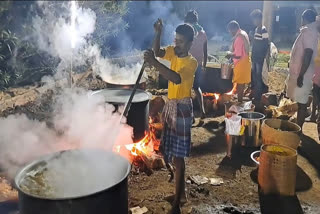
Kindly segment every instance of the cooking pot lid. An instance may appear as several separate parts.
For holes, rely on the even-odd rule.
[[[104,89],[97,91],[93,92],[92,95],[99,95],[104,97],[106,102],[111,103],[126,103],[128,100],[133,90],[134,89],[115,89],[111,88],[113,89]],[[132,103],[136,103],[146,101],[151,99],[151,94],[142,90],[138,89],[137,89],[133,98]]]

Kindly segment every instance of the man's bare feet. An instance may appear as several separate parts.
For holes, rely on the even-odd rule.
[[[170,184],[174,179],[174,168],[171,164],[167,163],[166,166],[169,172],[170,176],[169,180],[168,181]]]

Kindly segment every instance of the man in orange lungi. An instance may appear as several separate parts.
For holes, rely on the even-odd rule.
[[[240,28],[239,24],[235,21],[231,21],[227,27],[229,32],[233,37],[232,52],[227,55],[227,58],[232,58],[234,65],[233,80],[233,84],[237,84],[237,89],[238,101],[241,102],[243,101],[243,96],[244,92],[245,84],[249,84],[251,81],[251,62],[249,56],[249,52],[250,44],[248,34]]]

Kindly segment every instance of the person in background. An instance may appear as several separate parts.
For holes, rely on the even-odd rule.
[[[318,136],[320,141],[320,112],[319,114],[320,106],[320,39],[318,36],[318,46],[317,55],[315,58],[315,72],[313,78],[313,103],[314,101],[313,109],[314,107],[313,111],[317,109],[316,108],[318,109],[318,116],[316,122],[317,122]],[[320,16],[317,16],[316,19],[316,26],[319,33],[320,31]]]
[[[244,92],[245,84],[249,84],[251,81],[251,64],[249,56],[249,52],[250,44],[249,39],[247,33],[240,28],[239,24],[235,21],[231,21],[228,25],[227,28],[229,32],[233,37],[232,52],[229,52],[226,57],[232,59],[234,63],[233,76],[233,83],[238,85],[236,90],[238,97],[238,101],[241,102],[243,101],[243,96]]]
[[[318,48],[317,55],[315,58],[315,66],[314,64],[315,69],[315,73],[313,79],[313,94],[312,109],[312,113],[310,117],[311,118],[307,118],[306,121],[311,122],[318,122],[317,119],[318,118],[317,115],[320,116],[319,114],[320,106],[319,108],[320,102],[319,96],[320,94],[320,54],[319,56],[320,50],[320,46],[319,42],[320,42],[318,39]],[[320,20],[320,16],[317,16],[316,19],[317,24],[319,24]],[[318,31],[320,30],[319,28]],[[318,25],[317,26],[318,28]]]
[[[262,76],[263,70],[263,66],[266,58],[269,52],[269,36],[265,26],[262,25],[262,14],[261,10],[257,9],[252,11],[250,15],[252,21],[256,28],[253,36],[252,45],[252,49],[251,60],[252,64],[251,85],[251,95],[254,99],[254,103],[256,106],[260,106],[260,102],[261,100],[262,94],[268,92],[268,86],[264,84]]]
[[[315,20],[317,15],[315,11],[308,9],[303,12],[302,17],[302,27],[298,36],[292,48],[289,63],[289,74],[286,81],[286,93],[289,98],[298,103],[297,123],[302,129],[304,124],[307,113],[307,105],[309,98],[309,96],[312,92],[312,87],[313,85],[312,80],[314,73],[314,59],[317,54],[318,32]]]
[[[193,86],[196,96],[197,99],[199,103],[201,112],[201,118],[202,120],[205,116],[205,112],[204,108],[202,92],[200,87],[201,73],[203,71],[205,71],[207,62],[207,38],[206,33],[201,25],[199,25],[198,20],[198,13],[194,10],[190,10],[186,15],[184,19],[184,22],[191,25],[194,29],[195,33],[195,37],[192,45],[190,50],[190,54],[196,59],[198,63],[198,67],[196,72],[195,74],[195,78]]]
[[[193,115],[193,108],[191,96],[191,92],[194,79],[194,75],[198,66],[196,59],[192,57],[189,53],[194,36],[194,30],[190,25],[186,24],[179,25],[176,29],[175,41],[175,45],[164,48],[160,48],[160,41],[162,30],[162,21],[159,19],[154,25],[155,33],[155,37],[153,45],[153,51],[151,50],[146,51],[144,56],[145,62],[157,69],[161,75],[169,81],[168,86],[168,101],[163,110],[162,122],[164,127],[163,130],[161,142],[161,147],[166,163],[170,163],[173,161],[176,169],[175,176],[175,189],[176,189],[170,213],[175,214],[181,213],[180,208],[181,201],[186,201],[185,186],[185,162],[184,158],[189,156],[191,147],[191,131]],[[160,57],[171,62],[171,66],[170,69],[158,61],[155,56]]]

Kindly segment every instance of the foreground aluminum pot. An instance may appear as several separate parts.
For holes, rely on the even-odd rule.
[[[87,149],[85,150],[71,150],[55,153],[35,161],[26,166],[19,172],[15,178],[15,185],[18,190],[19,200],[19,214],[98,214],[116,213],[123,214],[128,214],[128,188],[127,177],[130,171],[131,167],[128,161],[124,158],[112,152],[101,150]],[[83,152],[87,158],[89,154],[95,157],[95,160],[107,158],[108,160],[112,160],[112,164],[117,165],[117,170],[109,171],[110,177],[117,173],[117,180],[112,179],[112,183],[108,182],[100,184],[99,187],[104,186],[99,191],[94,190],[90,192],[90,187],[88,194],[80,195],[75,191],[73,196],[69,195],[65,197],[50,197],[35,195],[29,192],[24,191],[21,187],[23,179],[32,171],[45,166],[51,161],[61,158],[64,158],[71,154]],[[100,172],[95,174],[89,174],[85,176],[72,178],[76,183],[80,179],[90,179],[99,176]],[[89,161],[93,168],[99,166],[99,170],[103,171],[104,162]],[[77,165],[76,161],[69,164]],[[69,176],[72,176],[71,171]]]

